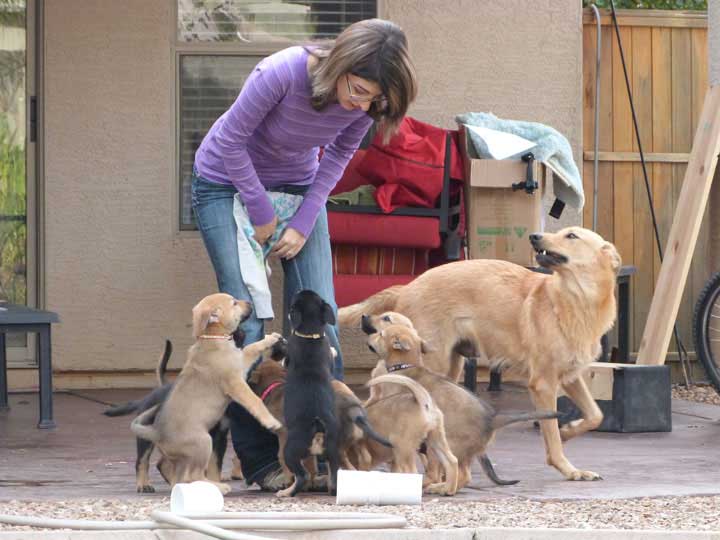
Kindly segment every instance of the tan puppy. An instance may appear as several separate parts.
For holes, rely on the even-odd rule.
[[[368,438],[357,442],[355,447],[357,466],[363,470],[370,470],[383,463],[392,463],[392,472],[417,473],[416,459],[420,447],[424,442],[437,458],[444,473],[444,483],[439,479],[433,483],[428,480],[424,483],[426,492],[444,495],[454,495],[458,488],[458,461],[450,449],[446,438],[443,413],[434,402],[427,390],[417,382],[405,376],[393,374],[387,374],[374,377],[368,383],[372,389],[381,386],[385,387],[385,395],[367,408],[369,421],[375,426],[377,432],[388,438],[393,445],[392,449],[387,448]],[[377,371],[386,373],[384,366]]]
[[[396,310],[409,317],[420,335],[430,343],[433,350],[424,356],[426,365],[458,381],[462,368],[462,356],[474,356],[526,376],[531,397],[537,409],[555,410],[557,393],[560,386],[582,411],[583,418],[559,429],[556,419],[541,421],[548,463],[570,480],[594,480],[600,477],[596,472],[576,469],[565,457],[561,442],[597,427],[602,422],[602,414],[580,375],[583,369],[600,355],[600,338],[612,327],[616,317],[615,282],[621,260],[614,246],[592,231],[572,226],[557,233],[533,234],[531,238],[539,265],[552,270],[552,274],[538,273],[508,262],[492,260],[470,260],[451,263],[429,270],[407,285],[382,291],[360,304],[341,309],[338,320],[342,324],[360,324],[361,315]]]
[[[421,342],[414,329],[399,325],[389,325],[382,332],[373,334],[368,337],[368,346],[386,361],[378,365],[377,372],[384,367],[388,372],[401,374],[413,379],[423,386],[443,413],[445,430],[450,449],[457,458],[459,467],[458,490],[467,485],[471,479],[471,462],[477,456],[490,479],[501,485],[517,482],[500,480],[495,473],[491,462],[486,454],[486,449],[492,441],[498,429],[512,423],[537,419],[556,418],[556,412],[535,412],[510,415],[506,414],[499,414],[488,404],[447,378],[437,374],[424,367],[421,351]]]
[[[245,381],[246,373],[256,358],[281,338],[280,334],[273,334],[242,349],[236,347],[231,334],[251,311],[250,303],[236,300],[230,295],[220,293],[208,296],[193,308],[193,332],[196,342],[188,351],[188,358],[167,399],[160,408],[154,407],[140,415],[133,421],[131,427],[136,436],[152,441],[158,446],[168,464],[166,470],[171,484],[207,479],[206,471],[212,450],[212,442],[208,432],[220,419],[231,400],[238,402],[259,420],[267,429],[278,430],[283,426],[272,416],[258,396],[254,394]],[[230,491],[230,485],[215,482],[224,494]]]

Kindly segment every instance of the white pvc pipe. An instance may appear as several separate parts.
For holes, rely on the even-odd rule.
[[[157,521],[172,524],[179,528],[192,530],[223,540],[271,540],[266,537],[245,534],[227,531],[222,528],[199,521],[194,520],[164,511],[155,510],[150,515]]]
[[[252,530],[280,530],[289,531],[351,529],[380,529],[405,527],[406,521],[403,517],[385,514],[363,513],[333,512],[222,512],[218,513],[191,517],[192,522],[231,529]],[[158,521],[96,521],[17,516],[0,514],[0,523],[22,526],[84,530],[143,530],[177,528],[166,519]],[[243,538],[249,538],[246,534]],[[153,512],[153,517],[157,518]]]
[[[363,505],[417,505],[422,503],[422,490],[423,478],[421,474],[389,473],[377,471],[354,471],[340,469],[337,475],[337,493],[336,504]]]

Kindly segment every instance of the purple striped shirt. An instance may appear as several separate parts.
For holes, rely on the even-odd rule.
[[[279,185],[310,185],[302,203],[288,225],[308,237],[320,211],[373,120],[362,110],[347,111],[335,102],[321,111],[312,109],[310,78],[307,71],[308,53],[301,47],[291,47],[267,57],[257,65],[246,81],[236,101],[213,125],[202,142],[195,156],[195,166],[199,175],[213,182],[234,185],[240,194],[253,224],[262,225],[272,221],[273,209],[265,190]],[[318,163],[319,146],[325,146],[323,157]]]

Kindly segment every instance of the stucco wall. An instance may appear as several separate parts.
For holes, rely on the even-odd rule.
[[[179,235],[175,223],[176,192],[172,166],[174,151],[173,58],[170,45],[172,33],[171,2],[138,0],[68,0],[46,3],[46,208],[47,306],[59,312],[62,320],[54,336],[54,364],[59,370],[152,368],[166,336],[172,338],[179,350],[188,345],[191,303],[215,286],[199,236]]]
[[[54,335],[54,363],[59,370],[152,369],[165,336],[173,339],[177,351],[174,365],[181,364],[182,351],[189,343],[189,319],[192,303],[215,288],[214,278],[199,236],[176,231],[176,181],[173,171],[174,147],[174,62],[171,45],[174,28],[170,1],[122,0],[68,0],[46,3],[46,207],[47,305],[63,318]],[[397,21],[407,32],[420,80],[421,94],[411,113],[419,119],[454,128],[453,115],[467,111],[491,111],[500,116],[546,122],[568,135],[579,159],[581,146],[581,12],[578,0],[509,0],[502,2],[483,0],[384,0],[381,16]],[[369,360],[356,333],[344,331],[342,339],[348,361]],[[273,287],[278,292],[281,272],[274,272]],[[569,211],[565,219],[578,221]]]

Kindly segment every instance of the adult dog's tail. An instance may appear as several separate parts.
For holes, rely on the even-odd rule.
[[[160,405],[156,405],[137,416],[131,423],[131,430],[135,435],[137,437],[156,443],[159,439],[159,434],[152,424],[153,421]]]
[[[559,412],[551,411],[533,411],[531,412],[512,414],[499,414],[494,417],[491,422],[491,428],[493,431],[514,423],[525,421],[529,421],[549,419],[554,419],[560,416]]]
[[[366,384],[371,387],[378,384],[393,383],[407,388],[413,395],[415,399],[420,405],[423,411],[428,411],[434,407],[434,403],[428,391],[416,381],[406,376],[393,374],[386,374],[374,378]]]
[[[370,315],[379,314],[388,311],[393,311],[400,291],[405,285],[396,285],[379,292],[360,303],[338,309],[338,325],[348,327],[359,327],[361,322],[362,315]]]

